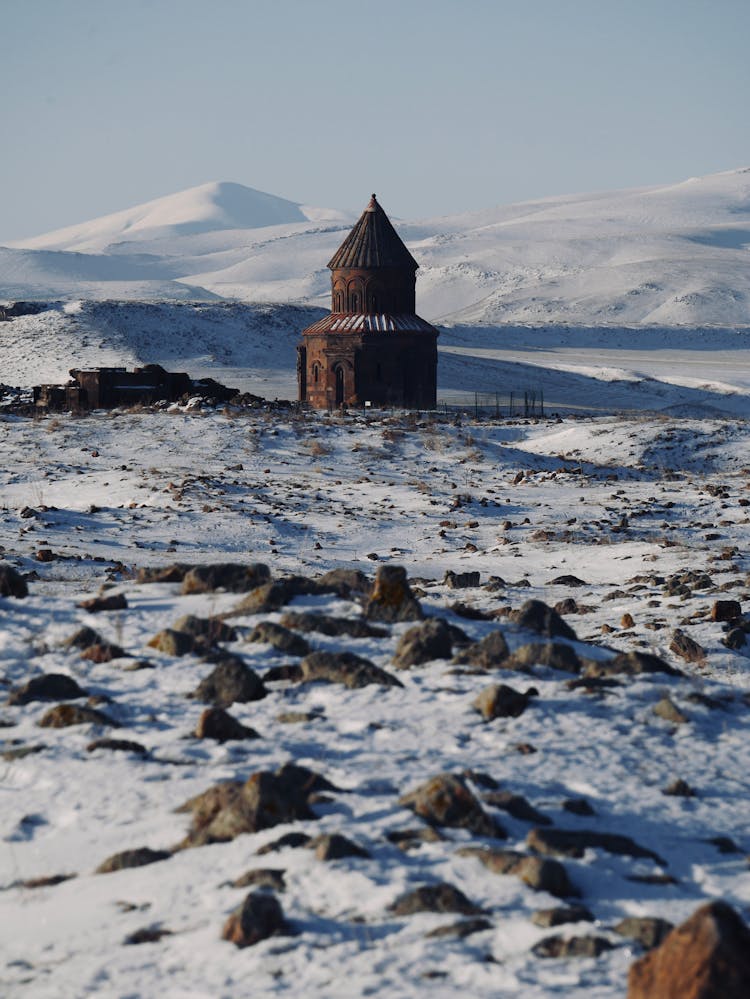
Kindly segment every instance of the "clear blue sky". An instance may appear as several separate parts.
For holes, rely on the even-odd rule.
[[[374,189],[388,212],[409,220],[550,195],[662,183],[750,164],[750,0],[285,0],[0,0],[0,106],[3,134],[0,156],[0,243],[92,218],[211,180],[231,180],[308,204],[359,210]]]

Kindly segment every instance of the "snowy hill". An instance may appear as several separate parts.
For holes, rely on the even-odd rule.
[[[750,169],[739,169],[666,186],[546,199],[397,226],[419,263],[417,294],[419,313],[434,321],[478,324],[517,323],[571,323],[591,325],[742,325],[750,322]],[[329,292],[327,262],[358,213],[311,208],[236,184],[212,183],[0,250],[0,297],[202,299],[229,298],[255,302],[295,302],[326,306]]]

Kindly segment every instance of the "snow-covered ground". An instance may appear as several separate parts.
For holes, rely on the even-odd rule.
[[[613,930],[625,916],[656,916],[678,923],[707,898],[722,897],[750,917],[748,656],[723,645],[727,633],[709,614],[716,599],[750,601],[748,423],[738,418],[685,419],[663,413],[524,421],[378,414],[334,416],[263,412],[171,410],[0,420],[0,538],[5,560],[31,576],[27,599],[0,598],[2,682],[7,691],[42,673],[67,673],[120,728],[92,723],[57,729],[37,725],[51,703],[2,706],[4,762],[0,784],[0,991],[9,997],[290,995],[331,999],[375,995],[619,999],[639,946]],[[620,650],[657,654],[683,674],[617,675],[599,685],[530,659],[529,674],[496,667],[483,671],[442,658],[397,671],[391,657],[409,622],[384,626],[384,637],[304,635],[314,649],[354,651],[399,678],[402,688],[269,680],[267,697],[227,709],[261,738],[221,743],[192,736],[204,705],[186,697],[213,668],[198,651],[177,658],[148,646],[149,639],[187,613],[206,619],[231,610],[243,595],[223,592],[181,595],[179,583],[136,583],[136,568],[217,561],[266,562],[275,578],[293,572],[312,578],[329,569],[406,565],[426,615],[443,618],[475,640],[500,628],[511,648],[545,640],[514,625],[506,613],[534,597],[553,604],[572,597],[564,618],[577,634],[568,644],[593,667]],[[532,852],[526,836],[544,819],[515,817],[486,799],[483,808],[508,831],[502,842],[455,827],[400,850],[391,834],[427,826],[399,802],[399,797],[441,772],[465,773],[475,796],[487,795],[490,782],[525,799],[560,829],[625,834],[651,855],[638,857],[589,847],[580,856],[560,858],[589,918],[543,929],[531,917],[564,901],[486,867],[459,849],[480,846]],[[340,788],[311,805],[314,817],[178,852],[148,866],[95,874],[104,859],[132,847],[170,850],[186,836],[191,817],[174,809],[221,781],[240,780],[288,761],[308,767]],[[223,921],[251,889],[231,885],[245,872],[263,867],[284,874],[276,893],[292,932],[240,950],[220,938]],[[357,597],[298,596],[286,608],[230,618],[239,635],[224,645],[260,674],[300,659],[248,639],[252,626],[292,611],[360,618]],[[407,889],[448,881],[484,911],[484,924],[468,937],[427,935],[463,917],[451,912],[396,916],[388,907]],[[325,862],[303,846],[258,856],[258,849],[289,832],[344,834],[370,854]],[[538,692],[521,715],[485,722],[471,705],[492,682]],[[596,958],[543,958],[531,948],[553,934],[601,937],[614,946]],[[84,624],[130,656],[95,664],[61,643]],[[127,607],[95,614],[77,605],[101,588],[126,597]],[[670,650],[676,628],[701,645],[705,658],[689,664]],[[444,572],[479,571],[481,585],[456,591],[443,584]],[[140,743],[144,752],[86,748],[103,736]],[[666,694],[685,720],[653,713]],[[29,878],[76,875],[59,883],[30,887]],[[680,777],[695,796],[663,794]],[[142,929],[156,939],[135,946],[124,941]],[[139,659],[155,668],[129,669]]]
[[[551,198],[418,222],[393,220],[419,264],[417,291],[418,311],[431,321],[468,324],[527,323],[683,326],[750,324],[750,224],[750,169],[744,168],[658,187]],[[326,265],[366,202],[370,191],[363,191],[361,207],[348,211],[312,208],[232,183],[210,183],[99,219],[0,248],[0,298],[229,299],[257,302],[292,302],[328,306],[329,276]],[[388,212],[387,191],[381,201]]]

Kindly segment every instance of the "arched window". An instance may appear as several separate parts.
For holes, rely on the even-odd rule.
[[[351,311],[355,313],[360,312],[361,304],[361,296],[359,291],[351,291]]]
[[[343,404],[345,400],[345,391],[344,370],[342,365],[337,365],[334,371],[335,377],[335,402],[338,407]]]
[[[313,366],[313,372],[312,370],[313,378],[313,382],[318,384],[319,378],[319,373],[320,369],[318,364],[316,362]]]

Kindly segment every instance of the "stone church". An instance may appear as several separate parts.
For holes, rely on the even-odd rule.
[[[373,194],[367,207],[328,265],[332,273],[332,313],[305,329],[298,350],[298,378],[299,400],[317,408],[333,409],[343,406],[365,406],[428,409],[436,406],[437,344],[438,330],[415,313],[416,270],[418,266]]]

